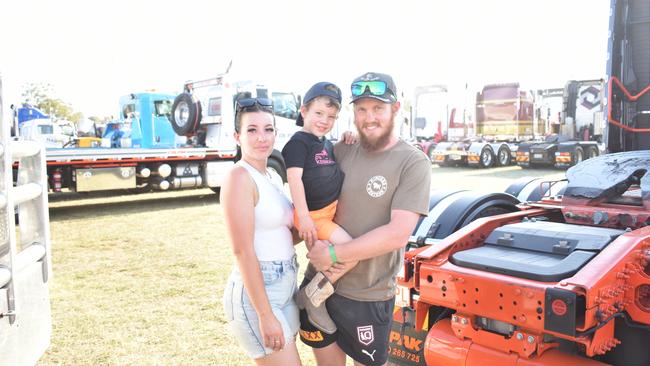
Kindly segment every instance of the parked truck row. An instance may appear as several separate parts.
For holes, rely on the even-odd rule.
[[[471,166],[484,168],[516,164],[524,168],[539,166],[569,167],[585,159],[599,155],[598,142],[602,140],[603,120],[603,80],[571,80],[562,88],[527,91],[517,83],[490,84],[482,87],[473,100],[469,100],[467,88],[461,93],[453,96],[446,86],[432,86],[416,88],[414,125],[421,149],[427,153],[433,163],[443,166]],[[432,103],[438,103],[438,107],[432,107]],[[424,106],[423,100],[431,101]]]
[[[137,192],[207,187],[217,191],[225,171],[239,158],[234,138],[234,100],[243,97],[265,97],[273,100],[278,134],[276,149],[269,160],[269,167],[275,170],[284,178],[286,174],[280,151],[282,146],[297,129],[294,122],[300,106],[300,96],[290,91],[273,89],[266,85],[247,80],[241,81],[224,74],[214,78],[186,83],[180,95],[151,92],[132,93],[119,98],[119,119],[107,123],[97,136],[77,136],[71,129],[54,122],[41,112],[27,106],[17,108],[13,127],[20,139],[43,141],[47,148],[46,158],[49,189],[53,192],[65,191],[88,192],[102,190],[125,189]],[[566,167],[599,154],[598,142],[602,135],[602,94],[602,81],[598,80],[571,81],[562,89],[531,92],[523,89],[516,83],[485,85],[473,100],[469,100],[467,90],[451,98],[452,92],[443,84],[416,88],[413,116],[398,128],[409,130],[409,137],[416,136],[420,147],[428,154],[432,162],[442,166],[463,165],[486,167],[516,164],[526,168],[541,165]]]
[[[119,99],[119,118],[106,124],[100,137],[60,137],[60,128],[41,113],[29,112],[31,116],[18,121],[18,130],[23,139],[40,140],[47,143],[46,157],[48,184],[51,192],[60,192],[65,189],[77,192],[89,192],[103,190],[125,189],[137,192],[191,188],[209,188],[218,191],[225,173],[238,158],[238,149],[233,137],[234,129],[235,99],[246,97],[261,97],[273,99],[278,136],[276,148],[269,160],[269,167],[275,170],[286,180],[285,167],[279,150],[296,130],[295,122],[300,104],[299,96],[291,92],[271,89],[266,85],[247,80],[243,81],[232,80],[227,73],[214,78],[185,83],[183,93],[178,95],[150,92],[128,94]],[[61,139],[69,139],[66,143],[61,144]],[[18,168],[17,164],[14,168],[14,175]]]

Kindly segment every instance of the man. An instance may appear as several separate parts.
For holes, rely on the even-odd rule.
[[[400,107],[394,82],[388,74],[366,73],[353,81],[351,90],[355,124],[359,134],[359,143],[354,145],[336,144],[334,154],[345,176],[334,221],[353,237],[352,241],[334,246],[318,240],[309,252],[310,264],[306,271],[304,285],[319,271],[324,271],[335,263],[360,262],[336,282],[336,292],[326,300],[326,307],[338,330],[332,334],[322,332],[310,323],[305,310],[301,311],[301,340],[312,347],[319,366],[343,366],[347,354],[359,365],[385,365],[388,357],[388,338],[392,321],[395,292],[395,277],[401,265],[405,245],[420,216],[428,214],[428,207],[431,173],[430,162],[422,152],[399,139],[394,132],[394,121]]]

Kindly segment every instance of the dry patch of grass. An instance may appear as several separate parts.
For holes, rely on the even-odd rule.
[[[233,262],[230,246],[226,239],[223,220],[216,195],[207,189],[181,192],[117,196],[82,197],[69,195],[63,199],[53,198],[50,209],[54,276],[50,284],[54,327],[51,347],[41,361],[40,365],[247,365],[252,364],[232,338],[224,318],[221,302],[224,286]],[[315,365],[310,350],[299,342],[299,348],[305,365]],[[306,265],[304,248],[299,249],[303,269]]]

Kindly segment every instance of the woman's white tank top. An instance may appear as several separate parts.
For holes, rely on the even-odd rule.
[[[259,198],[254,210],[255,219],[254,246],[258,261],[290,260],[295,253],[291,231],[293,219],[293,206],[282,190],[283,183],[281,178],[276,172],[267,170],[266,176],[241,159],[237,164],[247,169],[256,184]]]

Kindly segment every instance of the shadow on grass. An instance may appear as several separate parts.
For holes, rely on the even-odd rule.
[[[151,212],[153,215],[157,212],[185,208],[199,207],[218,204],[219,202],[219,196],[213,193],[208,194],[203,194],[176,196],[154,195],[143,198],[133,195],[133,200],[124,200],[124,196],[115,196],[115,198],[120,200],[96,203],[84,203],[84,199],[78,199],[73,205],[57,207],[49,207],[50,221],[59,221],[77,218],[96,218],[109,216],[113,217],[121,215]],[[111,198],[110,194],[101,197]]]

